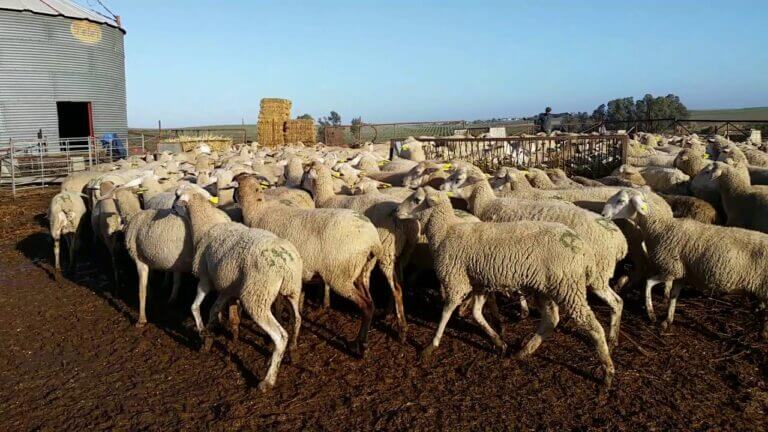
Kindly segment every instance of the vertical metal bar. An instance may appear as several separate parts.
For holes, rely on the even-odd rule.
[[[40,164],[40,178],[41,186],[45,186],[44,179],[44,161],[43,156],[42,147],[40,143],[38,143],[39,162]],[[45,147],[47,147],[47,143],[46,141]]]
[[[89,170],[91,170],[93,166],[92,159],[92,137],[88,137],[87,143],[88,147],[88,160]]]
[[[16,195],[16,189],[15,166],[15,153],[14,146],[12,138],[9,138],[10,155],[11,169],[11,177],[12,189],[12,193],[15,198]]]

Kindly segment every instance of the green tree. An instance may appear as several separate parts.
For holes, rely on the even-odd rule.
[[[314,120],[314,118],[309,114],[303,114],[299,116],[298,115],[297,119],[305,119]]]

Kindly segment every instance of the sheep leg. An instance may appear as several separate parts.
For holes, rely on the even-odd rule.
[[[487,299],[486,294],[477,294],[474,296],[473,315],[476,321],[492,340],[494,344],[500,351],[502,356],[503,356],[507,349],[507,345],[495,330],[488,323],[483,315],[482,309]]]
[[[200,307],[205,297],[210,290],[210,286],[208,280],[203,277],[199,281],[197,287],[197,291],[196,296],[191,307],[191,310],[195,321],[196,327],[199,333],[203,333],[205,329],[204,328],[200,312]]]
[[[116,250],[116,240],[113,236],[111,239],[110,237],[109,251],[111,259],[113,271],[114,283],[114,291],[116,294],[119,289],[119,279],[117,261]]]
[[[657,284],[666,281],[656,276],[647,279],[646,283],[645,292],[645,300],[647,315],[651,322],[656,322],[656,317],[654,311],[652,300],[652,288]]]
[[[620,296],[612,290],[608,284],[606,284],[606,289],[600,290],[593,290],[593,293],[605,303],[608,305],[611,310],[610,319],[610,326],[608,340],[608,344],[611,349],[618,345],[618,341],[620,332],[620,325],[623,308],[623,301]]]
[[[173,282],[171,294],[168,301],[169,303],[174,304],[178,300],[178,296],[179,290],[181,283],[181,276],[182,276],[180,272],[175,272],[174,270],[173,275]]]
[[[148,265],[136,259],[135,264],[137,269],[139,286],[139,319],[136,325],[139,329],[140,328],[147,324],[146,313],[146,301],[149,272],[150,271]]]
[[[293,313],[293,334],[292,332],[289,348],[292,353],[297,347],[298,343],[298,337],[300,332],[302,319],[300,313],[301,307],[300,303],[302,296],[298,295],[293,297],[289,297],[289,301],[291,305]]]
[[[76,241],[77,236],[75,232],[68,235],[67,240],[68,252],[69,258],[67,266],[68,270],[74,272],[75,268],[75,263]]]
[[[329,308],[330,306],[330,290],[331,292],[330,286],[326,283],[324,281],[324,289],[323,304],[323,308]]]
[[[264,314],[256,315],[260,312],[251,307],[251,303],[244,303],[243,306],[261,328],[269,335],[273,342],[274,348],[268,369],[264,379],[259,383],[258,387],[262,392],[266,392],[270,388],[274,387],[277,377],[277,373],[287,345],[288,336],[286,332],[268,308]]]
[[[550,297],[540,294],[536,296],[537,303],[541,316],[541,320],[538,328],[536,332],[528,341],[522,349],[518,353],[516,357],[520,359],[524,358],[532,354],[536,351],[543,341],[549,337],[559,323],[559,309],[556,303]]]
[[[374,309],[373,303],[369,293],[362,290],[356,290],[357,296],[355,302],[361,310],[362,315],[361,324],[357,338],[350,345],[350,350],[358,356],[363,357],[367,348],[367,339],[371,323],[373,319]]]
[[[393,268],[391,271],[386,271],[385,274],[391,290],[395,305],[396,313],[399,325],[398,333],[401,342],[405,341],[408,326],[404,310],[402,288],[398,281],[396,273]]]
[[[595,316],[593,311],[590,309],[585,297],[577,297],[573,296],[570,298],[563,298],[563,305],[565,310],[572,318],[576,326],[585,331],[592,340],[595,346],[598,356],[598,358],[602,365],[605,373],[603,382],[606,387],[610,387],[615,371],[614,367],[607,344],[604,330]]]
[[[518,291],[520,310],[520,319],[524,319],[528,317],[530,312],[529,309],[525,295],[522,291]]]
[[[490,323],[495,330],[503,337],[504,332],[503,323],[504,321],[498,307],[496,299],[496,293],[490,293],[486,296],[488,297],[486,303],[489,315]]]
[[[672,285],[672,287],[669,300],[666,320],[662,322],[662,330],[667,330],[672,323],[673,322],[676,305],[682,286],[681,282],[675,282],[669,285]]]
[[[229,305],[228,315],[229,319],[230,329],[232,336],[232,342],[234,343],[238,342],[239,338],[239,326],[241,321],[239,314],[239,308],[238,301],[236,301]]]
[[[440,322],[439,322],[437,330],[430,345],[427,346],[421,353],[421,357],[423,361],[428,361],[437,347],[438,347],[448,322],[452,314],[456,308],[461,303],[461,299],[452,299],[447,301],[443,309]]]
[[[55,266],[55,270],[56,270],[60,272],[61,271],[60,262],[60,238],[54,238],[54,249],[53,247]]]

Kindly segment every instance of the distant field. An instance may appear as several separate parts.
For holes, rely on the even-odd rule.
[[[768,107],[755,107],[753,108],[729,109],[697,110],[690,110],[690,119],[695,120],[768,120]]]

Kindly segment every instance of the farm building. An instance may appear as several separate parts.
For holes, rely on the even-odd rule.
[[[49,142],[69,138],[93,136],[98,137],[108,133],[115,133],[122,137],[127,136],[126,92],[124,58],[124,31],[120,24],[67,0],[0,0],[0,107],[0,145],[7,145],[11,138],[15,141],[37,139],[40,134]]]

